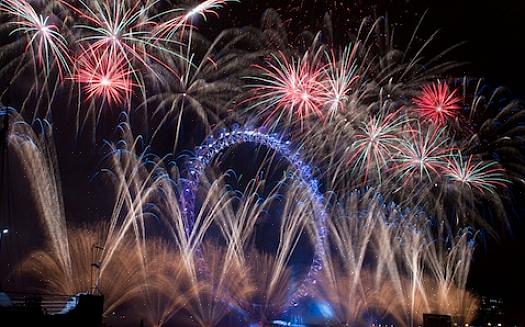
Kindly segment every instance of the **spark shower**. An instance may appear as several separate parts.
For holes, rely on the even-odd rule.
[[[12,275],[43,292],[70,294],[96,291],[105,295],[104,318],[118,325],[144,320],[150,326],[191,325],[204,326],[266,324],[280,319],[297,323],[369,324],[380,322],[410,327],[422,323],[423,313],[452,315],[457,323],[470,323],[477,313],[478,299],[466,286],[478,232],[499,233],[499,226],[508,224],[504,208],[513,191],[523,189],[523,127],[525,116],[521,100],[509,100],[502,88],[491,90],[481,80],[450,75],[457,63],[443,60],[454,48],[433,55],[428,48],[437,35],[419,38],[417,25],[408,44],[398,45],[386,20],[365,18],[346,41],[334,40],[329,14],[317,31],[291,35],[279,13],[268,8],[258,26],[226,28],[210,40],[199,29],[231,6],[242,6],[243,2],[208,0],[187,5],[163,1],[66,0],[44,1],[5,0],[0,4],[2,41],[0,45],[2,68],[2,118],[9,121],[6,143],[12,161],[25,178],[15,182],[29,190],[26,201],[34,206],[43,243],[17,260]],[[89,178],[102,181],[113,209],[82,223],[68,216],[62,188],[61,153],[56,126],[64,126],[76,147],[87,142],[103,167],[94,167]],[[91,278],[93,245],[98,245],[96,279]],[[305,311],[313,305],[322,313],[314,317]]]

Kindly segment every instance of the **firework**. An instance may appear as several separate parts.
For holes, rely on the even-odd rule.
[[[466,322],[472,320],[476,301],[474,297],[464,290],[469,270],[462,263],[471,259],[474,249],[472,241],[473,237],[469,230],[459,231],[457,235],[443,235],[441,231],[432,230],[425,226],[429,222],[424,214],[413,211],[407,211],[392,203],[384,203],[380,195],[371,190],[367,191],[356,191],[339,199],[331,215],[329,239],[334,246],[327,257],[327,264],[318,291],[321,298],[328,299],[334,309],[334,323],[342,324],[359,322],[364,323],[361,319],[371,313],[380,317],[395,317],[396,323],[407,327],[421,322],[422,313],[429,312],[453,315],[462,315]],[[439,246],[434,246],[436,241],[442,245],[449,236],[448,252],[439,252]]]
[[[408,326],[419,321],[422,312],[462,313],[469,322],[475,300],[464,290],[468,268],[473,247],[467,231],[460,233],[445,253],[435,247],[450,239],[447,235],[435,234],[425,226],[429,222],[419,212],[408,212],[393,204],[385,204],[379,195],[372,192],[354,192],[347,198],[337,199],[329,213],[330,238],[322,238],[325,232],[319,223],[320,195],[305,188],[304,179],[311,174],[290,151],[286,145],[271,137],[252,131],[237,131],[217,139],[217,144],[223,147],[238,143],[258,141],[280,149],[298,169],[296,181],[292,179],[283,195],[280,182],[262,201],[258,191],[264,189],[264,181],[252,179],[244,193],[233,191],[225,184],[226,175],[208,183],[201,181],[205,196],[197,212],[189,214],[186,188],[193,183],[181,180],[176,170],[165,170],[165,162],[139,151],[139,141],[123,126],[123,140],[112,147],[111,168],[107,173],[116,188],[115,205],[111,220],[104,227],[72,229],[62,236],[59,243],[68,245],[71,274],[84,277],[72,280],[63,268],[65,264],[56,251],[35,252],[22,264],[23,271],[39,275],[41,266],[48,275],[47,286],[64,293],[79,292],[91,287],[87,277],[91,265],[83,254],[94,244],[101,244],[100,264],[94,283],[107,297],[106,312],[137,303],[148,303],[147,318],[158,324],[167,324],[184,307],[201,326],[216,325],[228,315],[238,312],[248,321],[269,322],[303,297],[317,294],[313,286],[320,285],[319,293],[341,308],[338,322],[358,321],[364,309],[395,317],[400,324]],[[284,200],[277,249],[274,255],[262,255],[253,248],[253,236],[260,217],[275,201]],[[305,233],[314,239],[313,244],[322,244],[326,254],[314,259],[313,272],[304,277],[310,287],[299,286],[288,289],[292,283],[290,261],[299,239]],[[156,216],[168,232],[170,243],[158,243],[147,238],[148,228],[146,216]],[[190,166],[205,169],[215,157],[206,151],[223,151],[213,147],[199,149],[200,164],[195,162]],[[223,245],[211,245],[207,239],[212,226],[217,226]],[[386,293],[400,300],[393,305],[383,299]],[[345,296],[351,296],[353,305],[344,304]],[[435,299],[429,294],[439,288],[439,297]],[[64,223],[56,220],[54,229]],[[456,271],[450,277],[444,271]],[[296,288],[299,296],[293,295]]]
[[[446,136],[446,132],[443,128],[431,127],[426,127],[418,123],[413,127],[408,128],[408,135],[401,144],[399,153],[394,158],[395,163],[393,168],[399,179],[406,183],[411,180],[416,179],[422,180],[425,179],[431,182],[435,181],[433,176],[439,175],[446,165],[446,158],[448,158],[452,150],[448,145],[448,140]]]
[[[250,142],[266,146],[278,152],[289,161],[298,178],[297,182],[290,186],[296,191],[290,193],[295,200],[287,199],[284,210],[290,212],[283,215],[290,217],[281,226],[286,230],[281,230],[280,239],[280,245],[278,249],[278,260],[283,265],[287,263],[296,244],[297,240],[308,221],[314,226],[316,237],[314,244],[314,257],[308,273],[305,278],[290,297],[290,303],[294,304],[309,293],[310,284],[315,283],[316,276],[321,269],[324,255],[324,244],[326,236],[325,224],[326,214],[324,207],[323,198],[319,191],[318,181],[312,177],[311,168],[301,160],[299,153],[292,151],[287,143],[283,143],[279,138],[263,134],[258,131],[246,130],[235,130],[231,132],[221,133],[217,140],[211,138],[207,144],[200,148],[195,159],[189,164],[189,181],[186,193],[186,197],[182,199],[190,226],[190,230],[194,229],[194,224],[201,223],[194,216],[193,209],[195,205],[195,199],[200,180],[206,167],[211,163],[214,158],[226,148],[236,144]],[[295,203],[305,204],[298,209],[294,208]],[[306,192],[299,192],[304,188]],[[312,212],[316,213],[311,218]]]
[[[461,184],[481,192],[487,191],[493,193],[497,187],[504,187],[510,182],[505,177],[503,169],[498,167],[498,163],[494,161],[485,162],[476,160],[471,154],[467,159],[460,152],[457,155],[447,160],[447,165],[445,171],[445,175],[451,182]]]
[[[46,120],[41,122],[41,133],[37,133],[29,124],[25,123],[22,117],[17,113],[13,111],[7,117],[15,122],[7,135],[7,139],[12,146],[15,157],[28,179],[32,197],[35,202],[39,220],[49,240],[49,255],[52,256],[63,274],[62,282],[66,285],[71,285],[73,279],[71,262],[67,234],[65,212],[61,190],[60,175],[58,169],[57,156],[53,140],[52,127]]]
[[[259,252],[255,250],[245,252],[246,259],[245,264],[249,272],[248,275],[253,291],[240,301],[240,307],[242,312],[251,323],[256,322],[260,324],[269,323],[287,307],[287,303],[289,296],[289,292],[288,288],[293,282],[291,268],[279,262],[279,258],[269,254]]]
[[[80,228],[66,220],[50,123],[35,119],[39,134],[18,115],[0,111],[1,118],[16,117],[7,139],[30,184],[31,194],[48,242],[19,265],[23,272],[39,278],[43,287],[61,294],[100,290],[106,298],[105,313],[138,309],[150,325],[169,325],[181,318],[206,327],[234,320],[246,324],[267,324],[292,312],[308,300],[326,301],[335,314],[325,319],[335,324],[363,325],[370,314],[403,326],[420,325],[422,314],[430,312],[464,317],[460,324],[470,323],[476,310],[476,298],[465,289],[477,233],[464,226],[471,222],[488,229],[482,213],[487,210],[504,212],[507,184],[523,185],[523,103],[505,103],[495,95],[485,96],[479,83],[473,93],[469,85],[457,86],[454,80],[440,81],[450,63],[423,62],[423,52],[434,36],[414,50],[410,47],[420,39],[414,36],[405,51],[398,50],[386,24],[363,22],[351,44],[339,48],[329,40],[330,26],[321,33],[302,33],[301,48],[292,46],[280,17],[273,11],[266,12],[261,28],[233,28],[220,32],[213,41],[196,32],[196,20],[218,15],[220,9],[235,0],[206,0],[190,8],[172,7],[160,1],[59,1],[43,8],[41,2],[6,0],[0,4],[9,32],[22,36],[24,55],[1,72],[14,72],[9,88],[26,95],[17,100],[22,107],[77,105],[78,110],[125,107],[117,141],[106,141],[106,162],[97,176],[113,187],[113,209],[102,222]],[[218,171],[247,148],[267,155],[248,179],[244,171]],[[272,254],[258,248],[258,232],[272,216],[281,221],[274,226]],[[153,154],[153,141],[165,140],[167,135],[175,135],[173,152]],[[91,264],[85,257],[94,243],[100,244],[95,277],[91,284]],[[312,249],[308,265],[296,264],[295,255],[304,247]],[[36,79],[30,86],[22,80],[33,68]],[[147,129],[144,136],[137,135],[130,121]],[[65,79],[48,73],[56,67]],[[220,129],[233,121],[240,124],[231,129]],[[200,143],[193,153],[186,151]]]
[[[451,90],[447,84],[443,82],[438,82],[432,84],[423,86],[421,93],[413,101],[416,106],[416,110],[422,118],[430,121],[437,125],[441,125],[445,124],[447,120],[456,118],[461,108],[459,105],[462,99],[456,95],[457,90]]]
[[[195,114],[207,130],[210,125],[220,123],[225,114],[225,109],[230,110],[235,100],[242,92],[243,85],[241,78],[243,72],[249,67],[253,60],[246,51],[239,49],[239,43],[250,41],[250,33],[234,30],[222,33],[213,40],[209,41],[202,39],[200,43],[193,43],[192,47],[187,50],[184,58],[172,57],[166,61],[172,69],[159,69],[160,79],[158,92],[150,96],[146,102],[148,106],[153,107],[152,113],[153,117],[160,116],[162,118],[153,134],[153,138],[159,129],[176,116],[176,135],[175,146],[178,142],[179,130],[186,128],[182,124],[184,114]],[[220,55],[228,49],[237,49],[236,54]],[[198,33],[194,32],[192,37],[199,37]]]
[[[132,44],[142,44],[146,39],[143,37],[148,33],[144,31],[144,27],[154,23],[144,19],[144,15],[151,6],[145,7],[141,7],[139,2],[128,8],[128,1],[115,1],[107,0],[94,3],[79,1],[81,7],[76,7],[65,1],[60,2],[66,7],[79,16],[81,21],[85,21],[89,24],[77,24],[75,27],[85,34],[78,40],[81,42],[89,42],[94,49],[102,48],[103,50],[112,49],[116,51],[123,50],[124,53],[132,49]],[[134,56],[138,53],[130,51]]]
[[[102,1],[88,2],[80,1],[79,8],[64,1],[60,2],[74,13],[83,24],[78,23],[74,26],[80,33],[78,40],[85,48],[88,44],[91,52],[98,53],[110,52],[111,56],[122,58],[127,65],[127,69],[133,73],[133,77],[136,83],[144,87],[143,74],[148,73],[156,77],[157,72],[149,67],[153,64],[163,64],[162,55],[178,55],[168,47],[172,42],[155,36],[152,31],[158,23],[149,15],[157,1],[151,2],[144,6],[139,2],[130,5],[127,1],[119,1],[106,0]]]
[[[81,85],[82,89],[86,94],[86,99],[91,100],[99,98],[110,105],[115,104],[122,105],[130,99],[133,89],[133,83],[131,79],[133,72],[129,70],[125,57],[119,56],[115,52],[107,51],[94,50],[90,48],[85,50],[77,59],[76,70],[73,80]]]
[[[218,10],[224,7],[227,3],[234,2],[240,2],[240,0],[206,0],[187,10],[179,8],[162,12],[161,15],[164,16],[175,13],[175,17],[164,21],[155,28],[155,34],[165,36],[170,39],[176,32],[183,32],[188,28],[193,29],[193,21],[200,17],[201,18],[206,21],[210,15],[219,17]]]
[[[391,159],[399,152],[404,132],[403,128],[407,126],[408,118],[398,111],[389,114],[377,116],[362,124],[353,136],[355,140],[351,152],[352,154],[348,162],[352,167],[353,173],[361,178],[366,183],[369,179],[371,172],[380,184],[382,176],[382,171],[386,168],[390,166]]]
[[[210,13],[218,17],[217,9],[220,9],[229,2],[240,2],[240,0],[207,0],[202,2],[188,11],[188,12],[185,16],[187,21],[192,17],[196,16],[200,16],[205,20]]]
[[[523,145],[522,130],[525,120],[525,107],[523,101],[509,96],[508,90],[501,88],[493,89],[485,88],[483,80],[473,80],[465,79],[462,84],[465,94],[469,95],[468,100],[469,106],[467,126],[471,126],[468,141],[464,148],[464,153],[475,154],[483,158],[489,158],[498,162],[505,171],[505,177],[522,189],[525,185],[522,173],[525,160],[523,153],[520,149]]]
[[[51,23],[51,18],[37,13],[33,7],[29,2],[22,0],[7,0],[0,3],[0,12],[4,12],[16,18],[10,23],[16,27],[11,30],[10,34],[20,34],[25,36],[27,40],[26,52],[32,50],[37,62],[49,73],[54,62],[57,62],[61,75],[69,72],[69,65],[71,61],[68,53],[67,42],[65,38],[61,33],[59,27],[55,24]]]
[[[325,74],[326,78],[324,83],[326,91],[324,102],[327,107],[331,117],[337,112],[345,110],[354,82],[360,77],[356,74],[357,68],[355,62],[356,51],[359,46],[350,46],[350,45],[344,48],[341,58],[338,59],[334,53],[326,54],[329,64],[326,69]]]
[[[321,81],[322,69],[318,64],[314,63],[305,56],[301,59],[288,59],[284,52],[278,55],[274,55],[267,61],[265,66],[256,66],[262,73],[261,77],[251,77],[257,84],[252,85],[256,103],[252,106],[263,113],[269,111],[268,116],[278,122],[284,117],[288,116],[287,121],[297,120],[303,123],[304,119],[314,116],[319,118],[323,118],[325,114],[322,107],[325,102],[326,91]]]

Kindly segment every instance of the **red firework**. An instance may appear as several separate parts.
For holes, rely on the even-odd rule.
[[[268,108],[272,111],[272,115],[278,114],[279,117],[284,109],[289,112],[302,123],[304,118],[313,115],[319,117],[323,117],[322,105],[325,103],[326,91],[321,81],[322,67],[305,58],[289,60],[282,52],[279,56],[272,55],[272,60],[267,60],[267,66],[255,66],[262,71],[262,77],[254,77],[258,82],[254,87],[257,95],[255,98],[258,105]]]
[[[96,51],[91,48],[84,50],[81,55],[77,58],[77,68],[73,80],[81,84],[83,90],[87,95],[88,100],[95,98],[101,98],[110,105],[112,104],[123,105],[130,97],[132,92],[133,84],[131,79],[132,71],[130,71],[124,56],[120,56],[111,51]]]
[[[423,118],[431,121],[437,125],[444,125],[448,119],[454,119],[458,114],[461,108],[459,104],[462,100],[460,96],[456,96],[457,90],[451,90],[446,83],[438,82],[423,86],[421,94],[413,99],[413,102],[416,106],[419,113]]]

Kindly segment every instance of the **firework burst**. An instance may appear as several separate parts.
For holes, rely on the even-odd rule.
[[[302,123],[305,119],[312,116],[320,118],[324,118],[323,105],[325,103],[326,91],[322,83],[322,77],[323,67],[313,61],[308,59],[306,55],[300,59],[288,59],[285,54],[281,53],[278,55],[273,55],[267,61],[265,66],[256,65],[261,73],[261,77],[250,77],[258,83],[251,86],[256,96],[250,100],[255,100],[256,104],[251,107],[258,108],[264,112],[270,111],[269,116],[274,118],[277,122],[281,120],[283,116],[288,114],[288,120],[296,119]]]
[[[346,107],[346,103],[349,99],[349,94],[354,83],[359,77],[356,73],[357,69],[355,62],[355,52],[358,47],[346,46],[340,59],[338,60],[336,55],[332,52],[326,55],[329,64],[326,69],[325,74],[327,78],[325,82],[326,86],[325,103],[329,112],[331,117],[337,112],[344,111]]]
[[[444,125],[448,119],[455,119],[458,115],[461,108],[459,104],[462,100],[460,96],[456,96],[457,90],[451,90],[447,84],[443,82],[438,82],[423,86],[421,93],[416,97],[414,98],[413,102],[416,106],[416,110],[422,118],[430,121],[436,125]]]
[[[69,72],[69,66],[70,60],[67,48],[67,42],[65,38],[60,32],[58,26],[50,22],[50,17],[38,14],[29,2],[21,0],[5,0],[0,3],[0,12],[4,12],[16,18],[17,19],[11,22],[15,27],[10,34],[21,34],[27,37],[26,54],[31,48],[38,64],[44,67],[47,73],[51,68],[52,64],[56,61],[62,77],[63,72]]]
[[[417,127],[409,126],[408,131],[408,136],[404,138],[399,149],[399,153],[395,156],[393,169],[400,180],[405,184],[412,180],[416,179],[421,180],[426,179],[430,182],[433,182],[433,176],[438,175],[446,165],[446,158],[450,157],[451,149],[447,146],[448,140],[445,129],[431,126],[427,127],[417,123]]]
[[[86,94],[88,100],[99,98],[111,105],[113,104],[122,105],[130,98],[133,88],[133,83],[131,79],[132,72],[126,63],[126,59],[109,51],[100,52],[91,49],[87,49],[78,57],[76,72],[72,79],[81,85],[83,90]]]
[[[499,187],[506,187],[509,182],[509,180],[505,178],[504,169],[498,167],[498,163],[494,161],[482,162],[484,161],[476,161],[473,155],[471,155],[466,159],[460,152],[458,154],[447,160],[447,165],[444,171],[446,176],[451,182],[460,184],[476,190],[480,192],[488,192],[493,193]]]
[[[403,127],[408,123],[408,118],[398,111],[392,113],[371,118],[369,121],[363,122],[354,136],[352,152],[349,162],[352,166],[353,173],[361,176],[365,184],[368,180],[372,172],[379,182],[382,180],[382,172],[384,168],[389,166],[391,158],[400,151],[399,148],[402,141],[403,133]]]
[[[151,14],[157,1],[150,2],[144,6],[139,2],[132,2],[108,0],[89,2],[79,1],[79,6],[75,6],[65,1],[60,2],[78,17],[79,22],[74,26],[80,33],[78,40],[84,48],[89,47],[93,53],[110,51],[112,55],[122,57],[128,68],[132,73],[135,83],[144,88],[143,74],[148,73],[158,78],[157,72],[152,68],[156,63],[168,68],[164,61],[162,56],[180,56],[177,52],[170,50],[170,46],[178,43],[153,35],[153,29],[159,24]]]

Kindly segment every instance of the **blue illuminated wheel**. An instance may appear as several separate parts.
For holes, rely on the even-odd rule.
[[[296,306],[299,300],[308,295],[311,288],[316,283],[317,277],[323,266],[323,260],[325,256],[326,228],[326,214],[323,196],[319,190],[319,183],[313,176],[311,167],[304,163],[298,151],[290,149],[290,142],[283,141],[280,137],[264,133],[256,129],[247,129],[235,128],[230,131],[224,131],[214,137],[209,137],[205,143],[196,149],[194,158],[188,161],[186,169],[187,181],[181,205],[188,221],[187,232],[192,230],[195,220],[195,201],[201,179],[206,169],[221,152],[230,147],[241,144],[250,143],[266,147],[275,151],[287,160],[292,167],[298,180],[309,190],[312,200],[317,238],[314,241],[314,253],[312,263],[308,272],[297,288],[291,293],[289,305]]]

